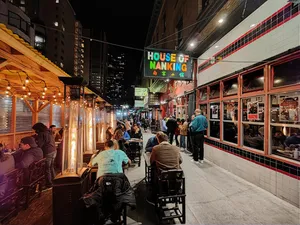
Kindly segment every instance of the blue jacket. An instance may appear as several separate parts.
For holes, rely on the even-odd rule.
[[[190,126],[192,130],[192,132],[196,132],[205,131],[207,129],[208,125],[208,123],[206,117],[202,115],[197,115],[199,116],[196,116],[194,120],[191,122]]]
[[[147,152],[152,152],[153,147],[159,144],[157,140],[156,136],[150,138],[149,139],[146,145],[145,150]]]
[[[126,131],[125,130],[123,137],[125,141],[132,139],[131,138],[128,132]]]

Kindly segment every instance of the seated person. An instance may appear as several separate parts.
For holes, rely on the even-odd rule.
[[[15,169],[15,164],[14,159],[12,155],[6,155],[1,149],[0,154],[0,200],[3,196],[4,198],[5,192],[6,192],[8,183],[1,183],[5,180],[3,180],[5,174]]]
[[[168,142],[168,136],[163,133],[157,137],[158,141],[159,144],[154,147],[153,146],[152,152],[150,158],[150,162],[151,164],[155,163],[157,169],[165,170],[174,169],[179,169],[182,162],[182,158],[180,154],[180,148],[176,146],[172,145]]]
[[[124,133],[123,137],[125,141],[127,141],[131,139],[131,138],[128,132],[126,131],[124,131]]]
[[[33,137],[25,137],[21,139],[20,146],[21,149],[19,150],[15,153],[13,155],[15,162],[15,167],[18,168],[22,169],[23,168],[27,168],[34,162],[36,162],[42,159],[43,157],[43,152],[41,148],[39,148],[35,141]]]
[[[295,129],[292,133],[292,135],[286,138],[285,143],[286,146],[289,147],[297,145],[300,145],[300,129]]]
[[[105,143],[105,147],[104,151],[101,152],[92,159],[92,166],[98,164],[97,179],[105,174],[114,173],[123,173],[123,169],[122,167],[123,163],[126,164],[130,164],[131,162],[127,156],[124,151],[118,150],[114,150],[114,143],[111,139]]]
[[[2,181],[3,175],[15,169],[15,164],[14,157],[12,155],[6,154],[5,155],[3,151],[0,151],[0,184]]]
[[[142,138],[142,135],[141,130],[138,126],[137,124],[134,124],[132,127],[130,134],[130,137],[133,138],[138,138],[138,139]]]
[[[163,133],[164,135],[164,133],[160,131],[161,132],[157,132],[156,135],[148,139],[145,149],[145,152],[152,152],[153,147],[159,144],[158,141],[158,136],[161,136]]]

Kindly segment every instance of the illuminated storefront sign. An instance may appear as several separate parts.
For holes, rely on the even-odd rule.
[[[134,105],[135,108],[140,108],[144,107],[144,101],[142,100],[135,100]]]
[[[135,88],[135,96],[140,97],[144,97],[148,95],[148,89],[146,88]]]
[[[182,52],[172,51],[153,49],[145,49],[144,62],[144,77],[155,78],[160,78],[180,80],[192,80],[192,58],[187,54]]]

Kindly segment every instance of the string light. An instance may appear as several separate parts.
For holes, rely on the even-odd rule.
[[[44,91],[47,91],[47,86],[45,84]]]
[[[59,92],[58,95],[61,96],[61,92]]]
[[[42,95],[45,95],[45,92],[42,92]]]
[[[11,90],[10,82],[9,84],[8,82],[7,89],[7,90]]]
[[[43,94],[42,98],[44,99],[45,97]]]
[[[29,97],[31,94],[30,90],[27,94]]]
[[[25,83],[29,83],[29,77],[27,76],[25,80]]]
[[[25,84],[23,84],[22,89],[25,90],[26,90],[26,88]]]

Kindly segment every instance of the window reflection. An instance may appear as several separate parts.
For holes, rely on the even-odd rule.
[[[277,155],[295,160],[300,161],[300,128],[296,127],[276,126],[271,126],[271,146],[272,154],[276,154]]]
[[[200,90],[200,100],[203,101],[207,100],[207,88],[204,88]]]
[[[207,104],[200,104],[200,106],[201,114],[207,117]]]
[[[220,96],[220,85],[219,83],[210,87],[210,99],[215,98],[219,98]]]
[[[224,141],[232,142],[233,143],[237,144],[237,138],[238,132],[237,127],[236,125],[238,124],[231,122],[224,122],[223,125],[223,137]]]
[[[210,106],[210,119],[215,119],[219,120],[220,118],[220,103],[211,103]]]
[[[210,136],[213,137],[218,138],[219,140],[220,136],[220,122],[218,121],[210,121]]]
[[[237,94],[238,90],[238,82],[237,78],[235,78],[230,80],[224,81],[224,85],[223,94],[225,96],[233,95]]]
[[[250,73],[243,76],[243,93],[246,92],[261,90],[263,90],[264,86],[264,71],[265,70],[261,69]]]
[[[273,75],[274,73],[273,86],[275,87],[279,87],[281,86],[299,84],[300,82],[300,58],[287,62],[273,67]]]
[[[243,125],[243,145],[249,147],[259,150],[264,150],[264,126],[262,125],[244,124]]]

